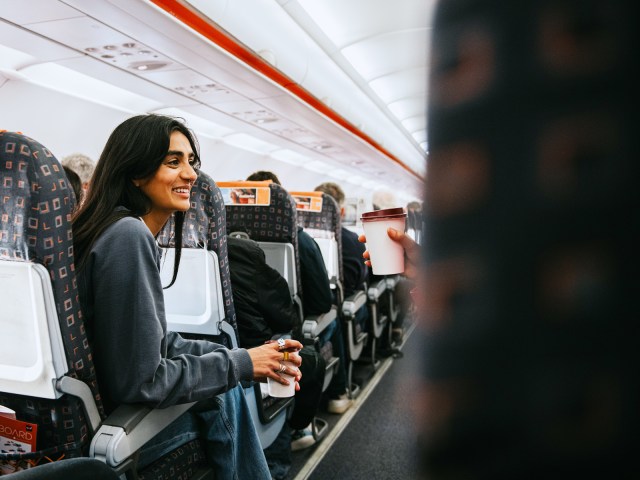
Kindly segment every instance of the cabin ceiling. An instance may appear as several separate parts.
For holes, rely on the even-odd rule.
[[[133,113],[156,111],[183,115],[198,133],[303,166],[332,169],[338,178],[372,188],[382,184],[420,197],[425,170],[426,134],[427,43],[432,0],[276,0],[189,0],[189,6],[278,69],[401,161],[399,162],[321,114],[282,87],[217,46],[148,0],[0,0],[0,86],[6,79],[28,81],[112,104]]]

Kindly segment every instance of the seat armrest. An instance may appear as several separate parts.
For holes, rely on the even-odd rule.
[[[386,285],[387,283],[387,288],[392,289],[394,289],[400,279],[400,275],[393,275],[385,277]]]
[[[372,284],[367,290],[367,295],[370,301],[377,301],[387,288],[387,283],[386,279],[382,279]]]
[[[346,316],[352,318],[356,315],[357,311],[361,309],[366,303],[367,299],[366,293],[362,291],[358,291],[345,299],[342,305],[342,313]]]
[[[82,401],[92,433],[96,431],[99,427],[101,418],[92,392],[87,384],[75,378],[67,376],[65,376],[56,381],[56,390],[68,394],[78,397]]]
[[[330,311],[320,315],[306,317],[302,327],[304,338],[310,340],[314,339],[337,318],[337,310],[336,306],[332,306]]]
[[[135,453],[145,444],[195,404],[193,403],[172,406],[162,409],[154,409],[141,405],[121,405],[106,419],[93,437],[90,448],[90,456],[100,459],[113,468],[117,467]]]

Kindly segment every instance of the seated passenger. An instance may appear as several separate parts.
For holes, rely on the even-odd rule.
[[[423,225],[422,210],[422,206],[421,202],[413,201],[408,203],[406,207],[407,213],[407,230],[412,232],[414,241],[419,244],[422,242]]]
[[[80,205],[82,198],[86,195],[95,167],[95,162],[85,154],[75,153],[62,158],[61,163],[66,170],[69,169],[75,172],[78,176],[81,183],[82,195],[76,197],[78,205]]]
[[[266,262],[264,251],[260,247],[256,241],[228,236],[227,240],[229,265],[234,303],[236,313],[240,345],[246,348],[263,345],[267,341],[277,334],[289,333],[300,328],[300,321],[286,281],[277,270],[270,267]]]
[[[83,194],[82,185],[80,178],[77,173],[67,166],[62,166],[68,181],[74,193],[75,201],[75,205],[74,209],[78,208],[82,201]]]
[[[241,346],[245,348],[264,344],[276,335],[292,333],[293,338],[301,339],[301,323],[286,280],[278,272],[267,264],[264,252],[256,241],[232,237],[227,237],[228,253],[231,282]],[[316,414],[320,403],[325,372],[325,361],[314,348],[306,346],[299,353],[302,358],[300,389],[295,395],[295,405],[287,429],[293,429],[293,442],[291,432],[282,432],[275,444],[268,448],[265,453],[274,478],[285,477],[291,462],[290,451],[309,447],[315,443],[312,433],[305,430]]]
[[[363,256],[365,249],[364,245],[358,240],[358,235],[354,232],[344,227],[341,227],[342,258],[343,276],[343,286],[345,298],[353,294],[357,291],[366,288],[366,284],[368,277],[368,271],[366,266],[363,261]],[[341,187],[337,184],[333,182],[326,182],[316,186],[315,191],[319,191],[329,195],[336,201],[340,208],[341,219],[345,214],[344,206],[345,194]],[[364,331],[368,317],[368,312],[367,308],[361,308],[356,315],[356,320]]]
[[[320,248],[313,238],[298,225],[298,247],[301,275],[303,312],[305,316],[317,315],[329,312],[334,302],[328,276]],[[343,414],[351,405],[351,400],[348,396],[346,381],[346,372],[347,358],[345,353],[343,335],[337,319],[322,332],[320,339],[323,344],[330,340],[335,353],[340,359],[339,367],[326,392],[329,398],[327,410],[332,413]],[[258,171],[248,176],[247,181],[261,181],[270,180],[281,186],[278,176],[269,171]]]
[[[101,155],[86,199],[73,218],[74,246],[81,304],[85,315],[89,338],[93,345],[97,374],[106,410],[111,411],[120,404],[140,403],[159,408],[189,402],[200,402],[144,447],[139,460],[139,469],[198,435],[206,444],[207,455],[218,479],[256,478],[267,479],[271,478],[239,381],[268,377],[287,384],[276,372],[287,372],[300,380],[298,368],[282,366],[283,349],[297,351],[303,346],[295,340],[287,340],[281,348],[276,342],[249,350],[241,349],[231,350],[212,342],[183,339],[178,333],[167,331],[163,292],[159,270],[160,254],[155,238],[172,213],[176,212],[176,261],[174,267],[174,280],[178,270],[184,217],[190,205],[190,189],[196,179],[200,162],[193,134],[179,121],[171,117],[150,114],[133,117],[125,121],[112,132]],[[294,363],[300,366],[300,356],[291,354]]]

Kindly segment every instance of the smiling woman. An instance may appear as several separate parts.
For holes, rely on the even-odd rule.
[[[199,166],[199,161],[194,153],[189,140],[184,134],[178,131],[171,132],[169,149],[163,162],[153,176],[140,180],[135,180],[134,183],[152,202],[151,210],[146,214],[142,218],[153,234],[157,235],[172,213],[176,211],[184,212],[190,208],[190,190],[197,177],[197,170]]]
[[[177,419],[173,425],[142,448],[139,465],[140,469],[166,453],[198,437],[209,443],[210,461],[218,478],[271,478],[250,414],[240,382],[269,377],[288,386],[289,381],[278,375],[276,371],[289,374],[295,383],[300,379],[300,356],[290,355],[291,366],[282,367],[283,350],[294,352],[303,347],[298,341],[286,340],[283,347],[275,343],[250,349],[230,349],[212,342],[183,339],[178,333],[167,331],[163,290],[159,268],[161,253],[155,238],[171,214],[175,214],[176,249],[173,284],[178,270],[185,211],[189,210],[191,188],[196,179],[200,161],[195,137],[183,123],[174,118],[160,115],[141,115],[130,118],[118,126],[110,136],[97,164],[87,199],[73,220],[74,246],[77,253],[79,296],[94,354],[97,374],[106,411],[123,404],[142,403],[158,408],[184,403],[206,401]]]
[[[173,118],[160,115],[140,115],[128,119],[119,125],[110,136],[98,162],[85,202],[74,218],[74,246],[78,264],[82,267],[92,245],[108,226],[120,219],[129,216],[143,218],[155,236],[173,210],[181,212],[176,215],[176,226],[181,230],[188,202],[183,199],[182,209],[177,205],[164,205],[168,200],[158,203],[144,191],[145,187],[155,189],[167,180],[159,180],[165,170],[172,171],[172,163],[177,162],[176,169],[182,172],[184,168],[177,169],[181,160],[196,166],[200,163],[196,138],[184,124]],[[188,185],[184,178],[181,185],[172,185],[165,197],[179,196],[170,191],[172,187]],[[192,184],[196,176],[192,169],[188,168],[191,172],[189,179]],[[180,259],[177,255],[174,270],[174,276]]]

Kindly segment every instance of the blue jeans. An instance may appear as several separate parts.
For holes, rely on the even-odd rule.
[[[265,479],[270,480],[271,476],[245,398],[243,389],[238,386],[205,402],[201,402],[177,419],[142,448],[139,459],[139,470],[152,462],[195,438],[200,438],[205,441],[205,449],[209,463],[214,468],[216,480]]]
[[[292,456],[291,445],[292,437],[290,428],[286,421],[284,426],[272,444],[264,450],[273,480],[281,480],[286,479],[292,465]]]
[[[369,317],[369,313],[368,308],[365,304],[365,306],[361,308],[356,312],[355,319],[356,323],[357,323],[362,331],[364,332],[368,331],[367,324]]]

